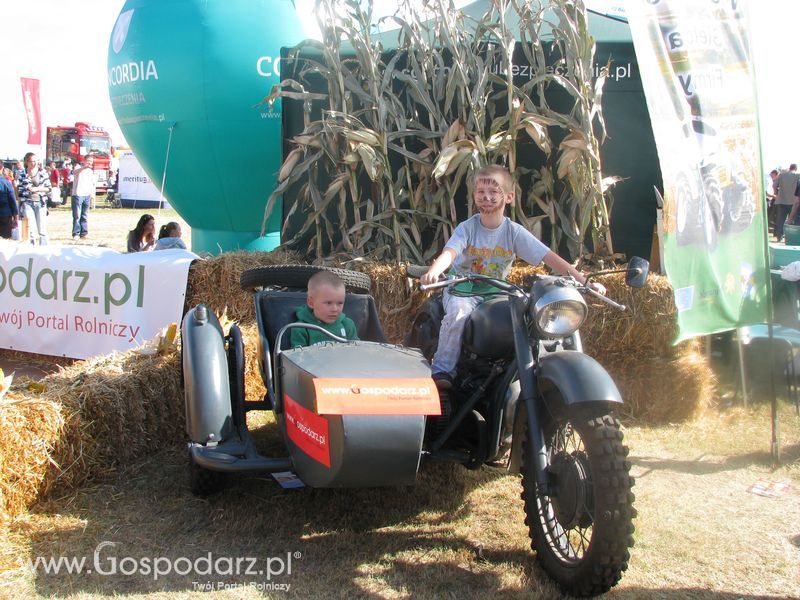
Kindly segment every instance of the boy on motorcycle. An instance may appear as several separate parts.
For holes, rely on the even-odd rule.
[[[558,255],[551,251],[530,232],[504,215],[505,206],[513,202],[515,195],[513,180],[507,169],[496,164],[481,168],[475,175],[473,197],[478,213],[457,226],[442,252],[420,279],[421,284],[432,284],[450,267],[450,275],[480,274],[505,279],[517,257],[534,266],[542,262],[559,274],[573,276],[579,283],[585,283],[586,277]],[[438,347],[432,362],[433,379],[440,390],[445,391],[451,388],[460,351],[463,332],[467,317],[485,297],[453,295],[446,289],[442,298],[445,312],[439,333]],[[593,282],[589,285],[598,292],[605,295],[605,289],[601,284]]]

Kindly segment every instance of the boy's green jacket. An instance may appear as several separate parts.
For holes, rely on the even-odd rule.
[[[319,326],[335,335],[351,340],[358,340],[355,323],[342,312],[334,323],[329,324],[319,320],[315,317],[311,308],[307,304],[297,308],[295,312],[298,322],[308,323]],[[290,339],[292,348],[307,346],[326,341],[333,342],[334,340],[319,331],[300,327],[291,329],[291,335]]]

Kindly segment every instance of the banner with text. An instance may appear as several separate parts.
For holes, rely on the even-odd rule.
[[[21,78],[21,83],[23,102],[28,124],[28,133],[27,144],[41,145],[41,121],[40,98],[40,83],[38,79],[26,78]]]
[[[741,1],[697,0],[635,0],[626,6],[664,181],[664,254],[666,271],[674,290],[680,332],[678,340],[766,321],[768,308],[766,285],[769,274],[764,253],[764,213],[756,101],[746,22]]]
[[[82,359],[137,347],[154,336],[172,322],[181,323],[189,266],[198,256],[185,250],[170,250],[125,254],[109,249],[75,246],[33,246],[2,241],[0,245],[0,347],[21,351]]]
[[[141,207],[150,207],[157,206],[161,198],[160,190],[150,179],[137,159],[134,154],[126,154],[121,157],[119,162],[118,185],[119,196],[124,206]],[[170,206],[165,200],[161,208]]]

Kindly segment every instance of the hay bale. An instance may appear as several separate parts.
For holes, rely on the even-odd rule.
[[[671,286],[666,277],[653,274],[649,276],[647,288],[635,289],[625,286],[623,274],[604,276],[601,280],[607,289],[609,297],[627,306],[627,311],[621,311],[599,302],[593,302],[588,319],[581,331],[585,351],[603,365],[615,380],[626,403],[621,413],[627,417],[652,423],[674,422],[693,418],[702,413],[713,397],[716,383],[714,374],[697,340],[690,340],[673,346],[678,331],[676,310]]]
[[[698,350],[679,355],[671,360],[665,360],[653,358],[631,361],[624,365],[616,362],[611,362],[605,366],[616,383],[625,403],[619,412],[625,418],[635,421],[656,424],[682,422],[700,417],[706,410],[715,392],[716,378],[704,354]]]
[[[227,315],[233,320],[242,323],[253,322],[255,318],[252,294],[241,289],[240,284],[240,275],[245,270],[262,266],[285,264],[306,264],[296,254],[278,250],[271,252],[249,252],[243,251],[226,253],[206,259],[195,261],[190,268],[187,286],[185,307],[190,308],[202,302],[206,304],[219,315],[227,308]]]
[[[257,325],[254,323],[245,323],[240,324],[245,352],[245,393],[246,400],[262,400],[266,394],[266,390],[260,372],[258,364],[258,336]]]
[[[45,495],[55,488],[55,473],[63,473],[64,478],[71,486],[83,483],[87,471],[85,457],[93,446],[92,440],[87,436],[83,422],[72,407],[54,401],[31,397],[24,389],[28,382],[23,381],[14,385],[0,405],[0,426],[5,434],[0,438],[0,519],[5,521],[20,514],[41,496]]]
[[[676,357],[689,350],[686,345],[672,346],[677,334],[677,313],[674,302],[672,288],[666,277],[651,273],[646,288],[636,289],[625,286],[623,274],[614,274],[599,279],[608,290],[608,297],[627,306],[627,311],[620,311],[600,301],[589,299],[591,305],[589,316],[582,329],[584,345],[588,353],[594,356],[609,354],[616,355],[631,354],[631,349],[635,348],[636,357]]]
[[[405,273],[405,264],[369,262],[364,261],[349,265],[354,269],[369,275],[372,281],[371,294],[375,301],[381,325],[388,340],[394,343],[401,343],[410,326],[414,313],[415,304],[412,296],[424,294],[413,290]],[[417,306],[422,302],[418,301]]]
[[[23,380],[14,385],[0,406],[0,420],[5,434],[0,441],[0,515],[5,518],[13,517],[38,500],[53,493],[73,489],[89,480],[100,478],[112,472],[115,466],[176,444],[182,440],[184,427],[183,400],[180,384],[180,372],[177,353],[149,356],[132,351],[76,363],[35,383]]]

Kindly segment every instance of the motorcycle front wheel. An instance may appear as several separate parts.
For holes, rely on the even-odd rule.
[[[610,414],[571,422],[551,420],[545,428],[548,457],[549,491],[540,490],[536,482],[534,451],[526,439],[522,467],[523,498],[527,525],[537,561],[548,575],[553,578],[564,592],[576,596],[591,596],[605,593],[618,582],[628,565],[629,555],[628,548],[633,545],[634,496],[631,490],[633,478],[629,476],[630,465],[626,459],[628,451],[623,444],[619,421]]]

